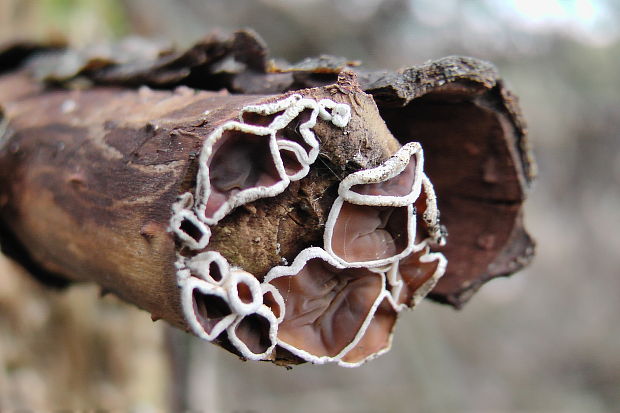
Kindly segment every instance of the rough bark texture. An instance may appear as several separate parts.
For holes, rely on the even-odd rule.
[[[373,96],[389,129],[402,143],[412,140],[421,142],[426,152],[428,174],[436,187],[443,222],[450,236],[444,251],[450,263],[446,274],[430,297],[460,307],[484,282],[496,276],[512,274],[528,263],[533,254],[534,243],[522,226],[521,207],[535,172],[517,100],[504,86],[493,65],[472,58],[452,57],[396,72],[369,73],[358,70],[361,87]],[[49,147],[49,140],[36,150],[65,169],[65,175],[47,173],[48,179],[90,196],[94,211],[82,204],[83,217],[76,210],[74,218],[94,223],[99,212],[105,217],[113,200],[101,198],[100,189],[91,192],[68,155],[67,144],[79,151],[89,151],[70,139],[84,133],[114,149],[119,167],[111,178],[126,184],[127,157],[136,163],[136,185],[147,180],[150,186],[134,188],[148,198],[159,196],[162,203],[170,202],[183,184],[177,180],[190,168],[190,154],[195,151],[203,119],[198,114],[207,109],[174,104],[174,95],[183,96],[183,102],[199,101],[205,92],[132,90],[108,88],[79,91],[52,91],[19,74],[6,74],[0,96],[3,105],[21,98],[19,117],[11,114],[9,128],[32,128],[32,136],[55,137],[64,147]],[[90,84],[126,87],[148,86],[169,89],[182,85],[197,89],[212,90],[226,89],[233,94],[270,94],[335,83],[341,71],[357,63],[327,56],[291,65],[268,61],[265,46],[252,33],[240,32],[228,40],[211,36],[186,51],[162,50],[147,43],[125,43],[102,54],[101,49],[80,51],[50,49],[44,57],[34,54],[42,49],[31,45],[5,47],[0,53],[0,70],[14,69],[34,55],[27,65],[43,83],[82,88]],[[146,207],[133,222],[139,236],[126,234],[138,246],[135,255],[157,250],[153,257],[154,267],[170,259],[169,243],[163,242],[165,227],[160,213]],[[214,234],[214,242],[238,231],[235,221],[260,230],[261,222],[289,217],[286,222],[296,222],[295,214],[308,212],[308,206],[292,200],[292,194],[304,185],[295,183],[278,201],[282,209],[268,210],[271,216],[250,222],[251,211],[242,208]],[[326,166],[313,172],[321,175],[323,183],[307,186],[306,200],[321,191],[330,197],[329,184],[342,178],[339,173],[368,167],[381,158],[370,156],[367,165],[352,164],[350,155],[358,148],[344,147],[343,151],[324,150],[334,156],[319,158]],[[84,108],[95,105],[129,121],[106,123],[101,119],[62,121],[64,115],[49,115],[68,99],[76,102],[74,117]],[[61,265],[45,265],[47,271],[79,278],[93,270],[55,256]],[[22,240],[37,262],[50,262],[49,253],[34,238]],[[243,263],[260,273],[265,263],[271,265],[280,257],[265,250],[262,256]],[[153,125],[153,104],[138,104],[149,96],[165,100],[161,124]],[[53,202],[53,196],[44,190],[21,194],[22,206],[35,197]],[[125,226],[129,210],[136,215],[136,208],[125,199],[124,210],[116,210],[114,218]],[[15,225],[14,212],[3,199],[3,225]],[[320,223],[324,216],[320,205],[310,205],[311,215],[306,222]],[[55,210],[32,211],[31,219],[41,213],[57,213],[58,230],[70,214]],[[83,235],[82,251],[101,250],[100,240],[93,244]],[[47,243],[63,242],[77,234],[61,240],[57,231],[47,231]],[[177,145],[158,153],[157,144],[170,145],[166,137],[171,132]],[[286,229],[268,241],[287,245]],[[148,171],[159,168],[169,171],[152,182]],[[111,101],[130,96],[138,106],[133,107]],[[106,239],[111,250],[121,237],[111,232]],[[239,103],[258,98],[228,96],[227,101]],[[295,243],[308,244],[316,236],[309,232]],[[161,308],[161,297],[140,306]],[[118,267],[98,271],[105,287],[106,272],[119,271]],[[23,148],[4,148],[18,158]],[[173,284],[157,285],[157,291],[174,289]],[[299,246],[282,249],[285,258]],[[21,262],[33,268],[32,261],[24,258],[22,250]],[[105,190],[120,190],[116,184],[109,183]],[[235,262],[235,251],[227,251],[226,256]],[[7,241],[9,252],[20,248]],[[23,174],[20,169],[10,166],[11,173]],[[131,145],[126,145],[125,137],[132,135]],[[218,122],[211,118],[206,130]],[[33,234],[44,229],[31,227]],[[176,304],[164,301],[164,308]],[[122,206],[123,193],[117,193]],[[11,179],[10,188],[19,182]],[[37,184],[46,188],[44,179]],[[89,159],[96,164],[101,159]]]

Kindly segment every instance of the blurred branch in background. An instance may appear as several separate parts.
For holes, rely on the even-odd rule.
[[[16,38],[40,41],[48,41],[52,39],[65,39],[77,46],[89,44],[118,37],[127,34],[129,29],[124,5],[121,0],[108,0],[104,1],[92,0],[0,0],[0,39],[7,41]]]

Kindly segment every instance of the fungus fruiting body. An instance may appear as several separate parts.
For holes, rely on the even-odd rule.
[[[351,119],[351,106],[326,99],[316,100],[293,94],[287,98],[267,104],[246,106],[240,112],[238,120],[225,122],[211,133],[203,144],[199,159],[195,193],[182,193],[173,207],[169,230],[175,234],[183,252],[178,251],[176,266],[183,310],[189,328],[202,339],[230,344],[242,358],[254,360],[276,360],[278,349],[301,360],[319,364],[334,362],[344,366],[356,366],[388,350],[398,313],[417,304],[445,272],[446,261],[442,254],[430,252],[430,245],[443,243],[433,188],[423,171],[423,153],[419,143],[408,143],[376,167],[351,173],[338,183],[337,196],[326,219],[322,246],[311,246],[300,251],[290,265],[285,260],[260,277],[232,264],[218,252],[208,250],[212,228],[242,205],[283,193],[291,183],[304,178],[320,154],[320,142],[313,130],[319,120],[330,122],[337,128],[345,128]]]

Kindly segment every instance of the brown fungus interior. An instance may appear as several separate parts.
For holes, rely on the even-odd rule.
[[[253,302],[253,298],[252,293],[250,288],[247,284],[243,282],[240,282],[236,284],[237,293],[241,301],[246,304],[249,304]]]
[[[276,318],[279,318],[281,314],[281,310],[280,306],[274,297],[274,296],[271,291],[267,291],[263,296],[263,304],[267,306],[273,313]]]
[[[190,220],[186,218],[181,221],[180,230],[185,233],[197,242],[201,240],[204,235],[204,233]]]
[[[423,216],[427,209],[427,196],[423,189],[414,204],[416,215],[416,237],[415,242],[417,244],[428,238],[430,235],[429,229],[423,218]]]
[[[225,317],[231,314],[231,310],[225,300],[221,297],[209,294],[204,294],[195,289],[192,294],[193,296],[193,308],[197,319],[206,332],[209,333],[213,330],[213,327]]]
[[[270,136],[260,136],[232,130],[226,130],[215,147],[208,164],[211,192],[206,207],[206,216],[210,217],[232,196],[243,190],[259,186],[268,187],[277,183],[280,179],[270,149]]]
[[[377,309],[364,335],[357,345],[342,358],[343,361],[349,363],[359,363],[383,350],[388,348],[390,344],[390,336],[395,324],[398,315],[389,302],[385,298]]]
[[[264,127],[268,127],[275,118],[280,115],[284,113],[284,111],[281,111],[271,115],[265,115],[253,112],[244,112],[242,115],[242,121],[246,124]]]
[[[214,281],[218,282],[222,280],[223,276],[219,265],[215,262],[211,262],[209,266],[209,275]]]
[[[408,244],[407,221],[408,212],[406,207],[381,207],[358,205],[344,202],[334,225],[331,248],[336,255],[348,262],[359,262],[370,261],[388,258],[398,254],[404,250]]]
[[[419,260],[427,252],[427,248],[420,251],[413,253],[399,262],[399,272],[404,284],[398,302],[400,304],[405,304],[411,306],[416,291],[433,276],[439,264],[439,259],[428,262],[423,262]]]
[[[282,293],[285,304],[285,317],[278,330],[278,338],[288,344],[318,357],[328,356],[333,357],[337,355],[349,344],[353,341],[370,311],[373,304],[383,289],[381,276],[362,268],[348,269],[336,269],[321,259],[316,258],[308,261],[305,266],[298,274],[278,278],[270,282]]]
[[[247,346],[249,350],[256,354],[261,354],[268,350],[272,343],[269,337],[270,323],[266,318],[258,314],[254,313],[244,317],[235,328],[235,335]]]

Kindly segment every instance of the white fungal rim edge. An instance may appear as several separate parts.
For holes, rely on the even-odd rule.
[[[399,271],[400,260],[394,263],[386,273],[386,281],[392,288],[391,292],[387,298],[395,311],[400,312],[406,309],[414,309],[428,294],[432,290],[439,280],[445,273],[447,266],[447,260],[443,254],[438,252],[430,252],[429,240],[426,240],[416,245],[412,253],[425,249],[426,250],[419,260],[424,263],[438,261],[437,268],[430,278],[414,291],[412,301],[410,306],[405,303],[398,303],[404,285],[404,281]]]
[[[214,341],[225,329],[230,341],[244,358],[255,360],[261,360],[269,357],[276,344],[278,324],[283,320],[285,308],[283,299],[276,288],[264,289],[257,279],[249,273],[235,268],[231,268],[225,258],[215,251],[207,251],[188,259],[179,255],[176,263],[178,283],[181,288],[181,305],[186,320],[192,332],[204,340]],[[267,319],[270,325],[269,336],[272,344],[264,353],[258,354],[252,352],[243,341],[236,336],[234,330],[243,318],[253,314],[257,314]],[[223,318],[214,325],[211,332],[207,332],[200,322],[194,308],[194,289],[205,295],[212,295],[221,298],[227,305],[231,313]],[[263,294],[265,290],[271,292],[280,307],[280,317],[276,317],[270,308],[263,304]],[[249,288],[252,295],[252,303],[244,303],[239,297],[237,287],[238,283],[245,283]],[[217,281],[204,272],[214,262],[218,264],[222,277],[221,281]]]
[[[386,347],[356,363],[349,363],[342,360],[363,338],[379,306],[386,299],[398,314],[407,304],[396,305],[394,295],[386,287],[390,277],[386,272],[398,271],[399,260],[422,248],[427,248],[428,242],[445,243],[439,226],[436,199],[432,184],[423,171],[423,152],[418,142],[412,142],[400,148],[393,156],[377,167],[350,174],[338,186],[339,195],[330,211],[324,236],[325,248],[312,247],[301,251],[290,266],[278,266],[271,269],[262,284],[251,274],[230,266],[226,259],[214,250],[188,258],[176,254],[177,281],[181,289],[182,307],[189,326],[197,336],[211,342],[226,329],[230,341],[244,358],[255,360],[268,359],[277,344],[309,362],[317,364],[335,362],[344,367],[355,367],[388,351],[391,347],[394,328],[390,331]],[[196,203],[191,193],[182,194],[174,205],[169,231],[174,232],[184,245],[192,249],[203,249],[208,245],[210,234],[209,225],[214,225],[236,207],[255,200],[280,194],[293,181],[301,179],[308,174],[310,165],[318,158],[319,143],[312,129],[316,124],[318,117],[331,122],[337,127],[344,128],[351,119],[351,106],[324,99],[319,102],[294,93],[285,99],[267,104],[246,106],[240,112],[239,121],[229,121],[214,130],[205,141],[200,154],[196,190]],[[295,276],[312,258],[319,258],[336,268],[365,268],[381,276],[382,287],[354,338],[334,357],[317,357],[277,339],[278,326],[284,319],[286,310],[284,300],[279,290],[267,282],[283,276]],[[406,248],[400,253],[386,259],[348,263],[334,254],[331,248],[334,224],[345,201],[357,205],[376,206],[407,207],[407,233],[409,238]],[[269,149],[280,180],[272,185],[245,189],[233,195],[210,217],[205,217],[205,209],[211,192],[208,162],[214,146],[228,129],[267,138]],[[413,156],[416,161],[414,180],[410,193],[403,196],[363,195],[350,190],[353,186],[383,182],[398,175],[407,167]],[[269,322],[270,347],[263,353],[255,354],[236,335],[235,330],[243,318],[257,313]],[[203,294],[219,296],[226,302],[231,312],[216,324],[210,334],[205,331],[194,312],[193,293],[196,289]],[[414,292],[411,309],[430,291],[445,271],[447,261],[442,253],[431,253],[429,249],[419,260],[425,262],[439,260],[437,268],[429,280]],[[426,196],[426,210],[421,218],[430,233],[430,238],[415,245],[417,215],[413,213],[413,205],[423,189]],[[305,110],[312,110],[308,120],[299,125],[298,130],[309,151],[296,141],[276,137],[278,133]],[[252,113],[269,116],[280,112],[267,127],[244,123],[243,114]],[[291,175],[287,174],[281,154],[283,150],[292,152],[301,166],[300,170]],[[252,303],[243,303],[236,289],[233,293],[230,289],[240,281],[242,277],[252,292]],[[203,235],[198,241],[180,229],[184,219],[189,220]],[[265,293],[271,293],[279,308],[279,317],[262,302]],[[214,262],[218,265],[222,278],[218,281],[209,276],[209,266]]]
[[[263,303],[257,310],[251,313],[237,317],[227,328],[228,339],[241,354],[242,357],[251,360],[265,360],[271,355],[277,343],[278,322],[277,319],[271,310],[266,306]],[[235,331],[237,326],[242,322],[244,318],[252,315],[256,314],[266,319],[269,323],[269,332],[268,334],[271,345],[262,353],[254,353],[249,348],[242,340],[238,338]]]
[[[299,131],[301,136],[311,149],[307,155],[308,163],[312,163],[317,159],[319,148],[319,143],[311,129],[315,126],[318,116],[327,121],[331,121],[336,127],[343,128],[347,125],[351,118],[351,109],[349,105],[335,102],[329,99],[323,99],[318,102],[310,98],[304,98],[299,94],[293,94],[286,99],[268,104],[246,106],[241,111],[239,117],[240,121],[244,122],[243,115],[246,113],[254,113],[265,116],[273,115],[280,112],[285,112],[273,119],[268,127],[279,131],[285,127],[305,110],[312,110],[310,118],[299,126]],[[328,109],[332,111],[332,113],[328,112]]]
[[[445,273],[447,266],[447,260],[442,253],[434,252],[426,252],[420,259],[421,262],[431,262],[437,260],[439,261],[436,270],[430,278],[417,289],[414,293],[412,304],[407,308],[414,309],[422,300],[435,286],[439,280]]]
[[[262,291],[259,281],[251,274],[245,271],[237,269],[231,269],[224,287],[227,292],[229,300],[229,305],[232,311],[241,316],[248,315],[257,311],[259,307],[263,304]],[[250,290],[252,301],[248,303],[244,302],[239,295],[238,284],[245,284]]]
[[[384,206],[401,207],[414,203],[420,194],[423,177],[423,166],[424,160],[422,148],[418,142],[410,142],[400,148],[395,154],[380,165],[374,168],[358,171],[350,174],[343,179],[339,185],[338,192],[341,197],[346,201],[353,204],[372,206]],[[414,181],[410,192],[405,196],[367,195],[358,193],[351,189],[354,185],[374,184],[384,182],[399,175],[409,164],[413,156],[416,162],[414,173]]]
[[[442,232],[439,221],[439,210],[437,204],[437,200],[433,185],[432,183],[425,173],[422,173],[422,188],[426,196],[426,209],[422,216],[422,219],[428,230],[431,240],[439,246],[444,246],[446,243],[446,239]]]
[[[275,137],[275,133],[272,129],[259,126],[245,124],[235,121],[229,121],[218,127],[205,141],[199,159],[199,169],[197,175],[195,213],[205,223],[209,225],[215,225],[231,211],[238,206],[263,198],[272,197],[281,193],[289,185],[290,181],[285,171],[282,159],[281,159]],[[269,186],[260,186],[242,190],[232,196],[215,211],[211,217],[206,217],[206,206],[211,194],[210,173],[208,164],[214,145],[221,139],[225,131],[237,131],[258,136],[262,136],[269,140],[268,145],[277,172],[280,180]]]
[[[301,166],[301,170],[289,176],[285,169],[285,173],[290,181],[296,181],[301,179],[308,174],[311,162],[308,160],[308,156],[306,152],[300,145],[296,143],[291,141],[282,140],[277,142],[279,152],[283,151],[287,151],[293,153]],[[280,154],[281,160],[283,156]]]
[[[229,121],[215,129],[207,138],[203,144],[199,159],[199,169],[197,175],[196,198],[189,192],[180,195],[172,207],[172,215],[168,230],[176,235],[184,245],[193,250],[204,249],[208,244],[211,233],[209,225],[214,225],[236,207],[261,198],[275,196],[284,191],[291,181],[302,179],[309,171],[309,165],[316,160],[319,150],[319,143],[311,129],[315,126],[318,116],[341,128],[347,125],[351,116],[350,106],[324,99],[319,102],[294,94],[285,99],[267,104],[245,106],[240,113],[240,122]],[[177,252],[175,264],[178,285],[181,289],[181,305],[190,329],[198,336],[208,341],[214,340],[226,328],[231,341],[244,357],[251,359],[264,359],[272,352],[277,340],[277,326],[285,317],[285,304],[280,292],[271,285],[263,287],[253,275],[237,269],[232,269],[226,259],[215,251],[206,251],[188,259]],[[249,188],[233,195],[210,217],[206,217],[205,210],[211,192],[208,162],[214,146],[228,129],[268,138],[269,149],[280,180],[272,186]],[[265,353],[258,355],[251,352],[243,342],[236,337],[234,330],[244,317],[254,313],[264,316],[270,323],[270,338],[273,344]],[[200,323],[194,310],[193,293],[197,288],[202,294],[218,296],[226,302],[231,313],[217,323],[211,333],[207,333]],[[305,143],[311,148],[309,153],[297,142],[276,138],[277,131],[285,127],[306,109],[312,109],[311,117],[298,128]],[[243,123],[243,113],[250,112],[269,115],[285,111],[273,120],[269,128]],[[291,176],[287,175],[280,153],[281,149],[293,152],[302,169]],[[243,303],[235,286],[243,281],[249,288],[252,295],[252,303]],[[279,307],[279,316],[275,317],[271,309],[263,304],[263,294],[270,292]],[[184,220],[188,220],[202,235],[198,241],[180,228]],[[213,262],[218,265],[221,279],[216,281],[210,274],[210,266]]]
[[[195,256],[188,259],[186,264],[191,273],[194,273],[196,277],[200,278],[214,285],[223,286],[228,281],[230,270],[230,266],[227,260],[222,255],[215,251],[207,251],[198,254]],[[217,280],[212,277],[210,273],[211,266],[214,262],[219,268],[221,279]]]
[[[199,337],[208,341],[213,341],[220,334],[229,327],[230,324],[236,319],[237,315],[233,312],[223,318],[219,322],[215,324],[211,332],[207,332],[199,321],[194,308],[194,304],[193,293],[196,289],[204,295],[213,295],[222,299],[228,303],[226,291],[222,288],[195,277],[191,277],[184,282],[182,287],[181,302],[186,320],[191,330]]]
[[[332,122],[336,126],[342,128],[347,125],[351,117],[351,110],[349,105],[334,102],[328,99],[323,99],[317,103],[314,99],[304,98],[298,94],[293,94],[287,98],[271,103],[259,105],[249,105],[241,109],[239,116],[239,121],[229,121],[215,129],[204,142],[199,159],[199,168],[197,176],[195,212],[197,216],[206,224],[214,225],[236,207],[261,198],[272,197],[284,191],[291,181],[302,179],[309,171],[309,165],[315,161],[319,152],[319,143],[312,129],[316,124],[317,116]],[[263,186],[245,189],[231,196],[211,217],[207,217],[205,209],[211,192],[208,161],[213,151],[213,146],[222,138],[224,131],[234,130],[258,136],[268,136],[270,152],[280,179],[276,184],[267,187]],[[300,125],[299,133],[311,149],[309,154],[297,143],[289,140],[276,138],[277,131],[281,130],[306,109],[311,109],[312,113],[309,120]],[[280,148],[293,152],[302,166],[301,170],[291,176],[287,175],[280,153]],[[266,127],[244,123],[243,114],[248,113],[256,113],[262,115],[272,115],[282,111],[285,112],[278,116]],[[331,109],[333,113],[329,113],[327,109]]]
[[[437,215],[436,199],[432,185],[423,172],[424,157],[421,145],[417,142],[410,142],[403,146],[391,157],[375,168],[363,170],[350,174],[340,182],[338,190],[339,195],[332,206],[325,225],[324,240],[324,249],[345,266],[358,267],[377,267],[391,264],[409,255],[415,248],[415,236],[417,228],[417,216],[414,212],[413,205],[420,195],[423,186],[427,197],[427,210],[424,214],[424,221],[429,225],[427,220],[432,220],[434,227],[437,227]],[[355,205],[385,207],[407,207],[407,234],[409,238],[405,249],[397,255],[379,260],[348,262],[334,253],[332,246],[334,228],[344,201]],[[387,181],[401,173],[409,164],[415,156],[414,181],[410,192],[404,196],[365,195],[354,192],[351,188],[356,185],[373,184]]]
[[[185,245],[191,249],[196,250],[205,248],[209,243],[211,232],[209,227],[197,217],[191,209],[188,209],[186,205],[193,205],[193,197],[191,193],[184,193],[178,197],[178,200],[172,206],[173,214],[170,220],[169,228]],[[186,220],[188,221],[200,231],[202,235],[199,240],[194,239],[193,237],[181,229],[182,223]]]
[[[283,298],[279,290],[272,285],[265,282],[261,283],[261,288],[263,296],[263,305],[267,306],[265,302],[264,296],[268,293],[271,293],[279,308],[279,313],[276,317],[278,322],[278,326],[284,319],[285,313],[285,303]]]

